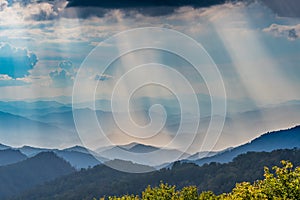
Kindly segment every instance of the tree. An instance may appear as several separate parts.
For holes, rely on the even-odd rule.
[[[269,168],[265,167],[264,180],[259,180],[255,182],[252,185],[248,182],[238,183],[231,193],[225,195],[225,199],[250,200],[278,199],[287,200],[291,200],[300,199],[300,167],[293,169],[292,163],[287,161],[281,161],[282,167],[276,166],[272,168],[275,172],[275,174],[270,171]]]
[[[191,186],[185,187],[180,190],[176,190],[176,186],[172,185],[165,184],[161,182],[159,186],[152,188],[149,185],[142,194],[142,197],[131,195],[127,195],[120,197],[109,197],[109,200],[272,200],[291,200],[300,199],[300,166],[294,169],[292,163],[288,161],[281,161],[282,167],[277,166],[273,167],[274,173],[272,173],[268,167],[264,167],[264,179],[256,181],[252,184],[248,182],[237,183],[234,189],[230,193],[226,193],[219,195],[215,195],[212,191],[208,191],[202,192],[199,196],[196,186]]]

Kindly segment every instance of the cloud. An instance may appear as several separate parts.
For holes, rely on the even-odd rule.
[[[201,0],[203,1],[195,0],[170,0],[166,1],[156,0],[142,0],[144,1],[136,0],[125,0],[121,1],[117,0],[104,1],[86,0],[69,0],[68,8],[69,7],[94,7],[111,8],[109,9],[116,8],[130,8],[151,7],[160,7],[164,6],[169,7],[176,7],[187,6],[202,7],[213,6],[211,5],[221,4],[226,2],[226,0]]]
[[[9,76],[5,74],[0,74],[0,81],[4,81],[11,80],[13,79]]]
[[[20,78],[14,79],[6,74],[0,74],[0,87],[11,86],[20,86],[25,85],[31,83],[29,82],[31,81],[26,78]]]
[[[108,12],[107,9],[105,9],[97,7],[87,7],[83,9],[79,7],[66,7],[61,14],[62,17],[69,18],[79,18],[83,19],[93,17],[102,17]]]
[[[52,80],[53,84],[53,86],[58,87],[65,87],[69,86],[73,84],[73,76],[65,70],[59,69],[56,70],[51,72],[50,71],[49,75]]]
[[[40,1],[36,0],[11,0],[7,1],[3,0],[0,0],[0,9],[5,10],[8,6],[11,14],[14,10],[15,12],[14,14],[18,13],[19,19],[32,20],[38,21],[51,20],[56,19],[61,17],[72,18],[79,18],[102,17],[113,9],[123,9],[129,12],[138,12],[147,15],[155,16],[164,15],[171,13],[177,8],[183,6],[203,7],[208,6],[224,3],[226,0],[212,0],[202,1],[192,0],[162,1],[156,0],[134,1],[124,1],[120,2],[115,0],[110,1],[72,0],[69,1],[65,0],[44,0]]]
[[[37,2],[33,0],[8,0],[9,6],[12,6],[14,4],[19,4],[24,6],[29,4],[32,3]]]
[[[94,78],[94,80],[99,81],[105,81],[113,78],[113,76],[106,74],[98,74],[100,75],[96,75]]]
[[[300,17],[300,1],[298,0],[262,0],[263,4],[264,3],[278,15],[282,17]]]
[[[27,6],[32,9],[31,10],[30,18],[37,21],[47,20],[51,20],[55,18],[59,15],[57,11],[55,10],[54,9],[53,5],[52,5],[48,3],[40,3],[42,4],[38,4]]]
[[[144,14],[142,15],[157,16],[161,16],[173,13],[178,7],[189,6],[196,8],[207,7],[225,3],[227,0],[201,0],[203,1],[195,0],[171,0],[167,1],[155,0],[142,0],[144,1],[136,0],[125,0],[121,1],[117,0],[104,1],[84,0],[69,0],[66,11],[70,8],[76,8],[80,8],[84,7],[85,9],[78,10],[83,12],[76,12],[81,14],[76,16],[85,18],[86,17],[95,16],[102,17],[104,14],[112,9],[120,9],[125,10],[129,12],[136,12]],[[88,11],[85,10],[87,7]],[[67,13],[72,13],[71,11]],[[67,16],[71,16],[70,14]]]
[[[291,26],[286,25],[272,24],[272,25],[262,30],[265,32],[270,33],[276,37],[284,37],[290,40],[295,40],[299,38],[300,34],[300,24],[294,25],[289,25]]]
[[[59,67],[64,70],[68,71],[72,71],[73,70],[73,66],[72,62],[68,60],[63,60],[65,61],[61,61],[59,64]]]
[[[73,65],[71,61],[62,61],[58,64],[58,68],[55,70],[49,73],[49,75],[52,81],[54,87],[67,87],[72,85],[74,80],[75,72]]]
[[[68,3],[64,0],[57,0],[59,1],[47,2],[30,4],[25,8],[30,11],[30,14],[29,15],[31,19],[38,21],[51,20],[59,17],[61,13],[67,4]]]
[[[5,43],[0,43],[0,74],[5,74],[15,79],[16,78],[20,78],[24,77],[29,74],[29,70],[33,69],[33,68],[36,64],[38,60],[36,55],[34,53],[30,52],[25,48],[18,48],[14,47],[9,44]]]
[[[66,0],[41,1],[25,0],[26,1],[20,0],[11,0],[7,1],[3,0],[0,0],[0,11],[5,11],[6,13],[1,13],[1,18],[9,18],[6,20],[13,21],[10,19],[14,19],[20,23],[31,20],[38,21],[52,20],[57,18],[60,17],[60,13],[63,11],[67,4]]]
[[[8,5],[8,2],[5,0],[0,0],[0,12],[4,10],[5,10]]]

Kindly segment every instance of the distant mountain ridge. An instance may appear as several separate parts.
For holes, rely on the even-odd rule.
[[[103,125],[103,131],[109,133],[118,128],[113,121],[113,114],[109,108],[110,102],[106,99],[101,100],[96,100],[96,111],[92,110],[90,106],[92,102],[85,102],[77,104],[72,109],[72,105],[68,103],[61,103],[54,101],[0,101],[0,138],[8,138],[5,140],[18,146],[25,144],[29,144],[35,146],[45,146],[53,148],[57,146],[69,146],[81,143],[77,133],[73,117],[73,109],[80,118],[79,120],[87,120],[85,116],[92,113],[96,112],[98,119]],[[226,117],[224,127],[220,138],[220,142],[216,144],[216,149],[222,149],[226,148],[225,143],[229,146],[235,146],[240,144],[241,142],[248,141],[262,133],[271,130],[277,130],[283,127],[290,127],[299,123],[300,113],[300,100],[295,100],[273,105],[268,105],[259,108],[246,106],[248,100],[238,101],[229,100],[228,105],[230,111]],[[178,102],[173,99],[165,98],[139,98],[134,111],[138,115],[147,115],[148,108],[154,102],[164,106],[168,114],[167,120],[164,129],[171,133],[175,133],[178,129],[180,122],[180,109],[178,109]],[[201,125],[199,131],[199,135],[205,134],[210,122],[210,110],[209,97],[205,95],[199,95],[201,102],[200,108],[201,112]],[[189,154],[200,151],[197,147],[201,146],[201,140],[196,141],[196,143],[191,146]],[[188,126],[194,118],[190,116],[183,123]],[[97,131],[96,127],[90,127],[92,132]]]
[[[190,160],[191,161],[196,160],[207,157],[211,157],[221,153],[229,150],[233,148],[231,147],[224,150],[220,151],[210,151],[198,152],[188,157],[186,160]]]
[[[269,152],[278,149],[283,149],[300,148],[300,126],[296,126],[296,127],[284,130],[276,131],[267,133],[262,135],[248,143],[228,150],[216,155],[192,161],[186,160],[181,161],[184,162],[191,162],[196,164],[201,165],[212,162],[225,163],[232,161],[234,157],[244,153],[251,152],[259,152],[264,151]]]
[[[28,119],[28,118],[0,111],[0,137],[6,138],[8,134],[12,138],[13,142],[20,145],[26,143],[31,143],[37,139],[41,146],[51,143],[60,143],[68,140],[72,140],[72,138],[78,137],[72,131],[64,130],[54,125],[43,122],[40,122]]]
[[[7,165],[19,162],[24,160],[27,159],[27,156],[23,154],[22,154],[20,150],[6,149],[2,150],[0,150],[0,166],[2,166]]]
[[[65,151],[74,151],[84,153],[88,153],[92,152],[92,151],[84,147],[77,145],[67,148],[63,149]]]
[[[0,150],[3,150],[11,148],[10,147],[6,145],[0,144]]]
[[[0,147],[6,148],[4,150],[0,150],[0,166],[16,163],[26,159],[26,158],[30,158],[35,156],[43,152],[52,152],[63,159],[71,164],[74,168],[78,169],[92,167],[108,160],[108,159],[101,157],[97,155],[91,151],[85,148],[80,146],[76,146],[60,150],[59,149],[37,148],[39,147],[24,146],[17,148],[12,147],[0,144]]]
[[[129,143],[131,144],[113,146],[110,148],[100,151],[97,152],[100,156],[105,157],[111,160],[117,159],[122,160],[132,161],[132,162],[144,165],[153,166],[151,167],[159,166],[164,163],[167,162],[171,162],[175,161],[180,158],[186,158],[190,156],[190,154],[185,153],[175,149],[166,149],[138,143]],[[156,153],[159,153],[159,157],[157,156],[158,154]]]
[[[54,151],[54,153],[58,156],[62,158],[68,162],[74,167],[77,169],[79,169],[93,167],[100,164],[105,161],[107,161],[107,159],[99,156],[100,157],[95,157],[92,155],[88,153],[86,153],[75,151],[69,151],[62,150],[58,151]]]
[[[130,148],[125,149],[128,151],[136,153],[148,153],[150,152],[159,150],[160,148],[148,145],[141,144],[135,143],[134,142],[134,146],[133,144]],[[124,148],[122,145],[121,148]]]
[[[55,151],[56,149],[41,148],[28,146],[26,145],[23,146],[19,148],[13,148],[17,150],[18,150],[24,154],[29,157],[32,157],[38,154],[39,153],[44,152]]]
[[[0,101],[0,111],[8,113],[25,117],[29,117],[35,115],[39,116],[40,115],[48,114],[52,113],[63,112],[72,110],[72,107],[69,106],[55,101],[37,101],[33,102],[19,101]]]
[[[192,155],[173,149],[163,149],[154,146],[137,143],[130,143],[125,145],[113,146],[107,147],[96,152],[94,152],[82,146],[75,146],[60,150],[56,149],[39,148],[27,146],[25,146],[18,148],[11,148],[17,150],[10,161],[0,162],[0,166],[17,162],[28,157],[32,157],[41,152],[53,152],[60,157],[64,159],[77,169],[92,167],[107,161],[117,159],[154,167],[158,169],[169,166],[173,162],[177,160],[181,160],[181,162],[191,162],[200,165],[207,163],[213,162],[226,163],[232,161],[233,158],[239,155],[250,151],[254,151],[258,152],[263,151],[270,151],[278,149],[283,149],[287,148],[300,147],[300,125],[293,128],[264,134],[250,142],[235,148],[229,148],[220,152],[199,152]],[[2,158],[5,155],[7,159],[12,152],[11,151],[2,152]],[[155,152],[159,151],[159,158],[156,153],[151,157],[151,152]],[[10,148],[9,146],[3,145],[0,148]]]

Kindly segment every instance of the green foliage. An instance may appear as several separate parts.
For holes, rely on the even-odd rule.
[[[142,194],[142,199],[145,200],[174,200],[176,196],[177,198],[177,193],[175,187],[176,186],[169,186],[171,185],[161,183],[159,187],[151,188],[149,185],[146,189]]]
[[[179,193],[180,200],[197,200],[198,198],[198,192],[197,187],[193,186],[187,186],[189,187],[184,187]]]
[[[201,193],[199,197],[199,200],[213,200],[217,198],[217,196],[211,191],[205,191]]]
[[[142,194],[142,197],[132,195],[130,196],[126,195],[122,197],[110,197],[109,200],[272,200],[293,200],[300,199],[300,166],[294,169],[292,163],[287,161],[282,161],[282,167],[278,167],[276,166],[272,168],[275,172],[275,174],[270,172],[269,168],[265,167],[264,179],[256,181],[252,184],[248,182],[244,182],[236,184],[236,187],[230,193],[226,193],[218,195],[215,195],[212,191],[208,191],[202,192],[199,196],[196,186],[191,186],[185,187],[180,190],[176,190],[177,187],[162,183],[157,187],[151,188],[149,185]]]
[[[120,197],[115,197],[117,196],[113,197],[110,197],[107,199],[112,200],[140,200],[139,196],[131,195],[127,195]],[[103,198],[99,200],[104,200],[104,198]]]
[[[265,171],[264,175],[265,179],[254,182],[252,185],[248,182],[244,182],[236,185],[236,186],[230,194],[228,194],[228,199],[253,200],[275,199],[276,200],[291,200],[300,199],[300,167],[293,169],[292,163],[287,161],[282,161],[283,168],[277,166],[273,167],[275,174],[270,172],[269,168],[265,167]]]
[[[296,167],[294,170],[291,162],[283,161],[282,162],[283,167],[281,168],[276,166],[272,168],[275,170],[275,176],[271,173],[270,172],[268,168],[265,168],[265,180],[259,182],[258,184],[261,185],[264,190],[264,191],[268,198],[272,197],[275,199],[300,199],[300,167]]]
[[[157,187],[151,188],[149,185],[142,193],[142,197],[140,198],[137,194],[136,196],[132,195],[125,195],[121,197],[109,197],[108,200],[198,200],[198,192],[196,187],[195,186],[191,186],[185,187],[181,190],[176,190],[176,187],[161,182],[159,186]],[[104,199],[106,198],[101,198]]]

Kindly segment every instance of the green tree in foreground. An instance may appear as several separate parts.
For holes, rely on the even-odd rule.
[[[239,199],[243,200],[246,199],[261,200],[266,199],[266,200],[270,199],[279,200],[296,200],[300,199],[300,167],[293,169],[292,163],[287,161],[281,161],[283,167],[276,167],[278,166],[273,167],[275,174],[271,173],[269,169],[265,166],[264,180],[260,180],[251,185],[250,183],[246,182],[241,183],[236,185],[236,186],[230,194],[223,195],[227,197],[224,199]]]
[[[176,188],[177,187],[162,183],[157,187],[151,188],[149,185],[142,194],[142,197],[131,195],[127,195],[120,197],[110,197],[107,199],[112,200],[198,200],[198,192],[196,187],[195,186],[191,186],[185,187],[181,190],[176,190]]]
[[[272,173],[269,168],[265,167],[264,179],[256,181],[252,184],[248,182],[244,182],[236,184],[236,187],[229,193],[225,193],[220,195],[216,195],[210,191],[206,191],[199,194],[195,186],[191,186],[185,187],[180,190],[176,190],[176,186],[172,186],[167,184],[162,183],[157,187],[151,188],[149,185],[142,194],[142,197],[133,195],[127,195],[120,197],[109,197],[108,200],[300,200],[300,167],[296,167],[294,170],[292,163],[287,161],[282,161],[282,167],[278,167],[276,166],[272,168],[275,173]],[[106,198],[101,198],[103,200]]]

